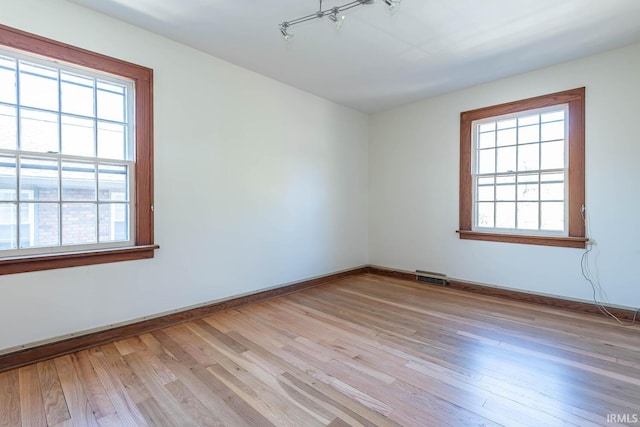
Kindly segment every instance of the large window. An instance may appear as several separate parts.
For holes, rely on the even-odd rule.
[[[584,209],[584,88],[573,90],[466,112],[461,114],[461,163],[460,238],[573,247],[585,247],[583,215]]]
[[[153,257],[153,229],[152,70],[9,28],[0,26],[0,274]]]

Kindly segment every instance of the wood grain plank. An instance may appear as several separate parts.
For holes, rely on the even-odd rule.
[[[54,359],[55,366],[65,398],[66,403],[73,425],[98,426],[98,424],[78,376],[74,368],[72,359],[69,355]]]
[[[139,355],[145,359],[145,361],[158,377],[164,385],[175,382],[177,378],[173,372],[164,365],[146,345],[142,341],[139,337],[133,337],[127,340],[129,344],[135,351]]]
[[[216,356],[216,352],[205,343],[198,339],[186,325],[180,325],[175,327],[165,329],[165,333],[174,340],[185,352],[189,354],[189,359],[185,359],[185,354],[183,353],[181,357],[184,360],[194,359],[198,365],[204,367],[208,367],[217,363]]]
[[[109,419],[109,416],[116,413],[116,411],[112,403],[91,362],[89,358],[89,353],[86,349],[70,355],[77,375],[83,386],[84,392],[87,397],[97,419]]]
[[[138,408],[145,418],[148,424],[155,427],[171,427],[179,425],[188,426],[195,426],[195,424],[191,422],[186,422],[183,424],[177,424],[165,410],[164,406],[161,406],[154,398],[150,398],[137,404]]]
[[[189,414],[192,419],[196,421],[198,425],[205,426],[216,426],[221,427],[225,425],[218,417],[203,404],[201,400],[184,385],[181,381],[178,380],[171,383],[166,384],[167,390],[173,395],[177,402],[182,406],[183,410]]]
[[[166,417],[169,424],[195,425],[197,424],[188,414],[183,411],[181,406],[164,386],[162,378],[156,374],[152,367],[148,362],[149,358],[136,352],[125,355],[125,361],[137,375],[149,392],[152,397],[148,404],[152,406],[152,402],[162,402],[162,410]]]
[[[206,369],[202,367],[199,367],[194,369],[199,379],[208,387],[211,392],[223,397],[225,403],[250,426],[274,426],[274,424],[257,410],[246,402]]]
[[[272,377],[273,383],[270,387],[252,376],[250,372],[237,365],[229,371],[224,367],[234,363],[229,361],[206,368],[207,370],[251,407],[275,425],[280,425],[291,422],[295,425],[316,426],[326,425],[326,420],[309,409],[300,407],[295,400],[291,400],[279,393],[274,393],[279,387],[276,379]]]
[[[117,371],[107,360],[103,353],[98,351],[91,351],[89,354],[89,359],[98,377],[109,397],[120,419],[127,425],[134,425],[147,426],[146,420],[137,408],[136,403],[129,394],[127,389],[123,384]]]
[[[244,357],[254,361],[277,377],[282,386],[290,397],[295,400],[302,399],[313,402],[309,407],[314,409],[315,413],[324,414],[321,407],[329,413],[336,415],[346,420],[353,425],[392,425],[389,421],[359,403],[350,399],[334,389],[318,381],[308,373],[299,369],[283,360],[277,353],[281,349],[276,346],[270,347],[272,341],[255,342],[248,339],[238,334],[233,337],[251,350],[244,353]]]
[[[20,397],[20,404],[21,422],[23,427],[31,426],[38,427],[47,425],[46,418],[38,372],[36,365],[29,365],[18,370]]]
[[[44,407],[48,425],[55,425],[71,419],[62,388],[60,382],[54,361],[46,361],[37,364],[38,372],[42,391]]]
[[[117,413],[113,413],[98,419],[97,420],[100,427],[124,427],[125,425],[123,421],[120,418]]]
[[[21,404],[20,399],[19,376],[18,370],[12,370],[0,374],[0,425],[5,426],[18,426],[21,422]]]
[[[89,353],[95,354],[104,358],[110,367],[110,373],[116,376],[122,386],[122,391],[136,403],[150,399],[152,395],[139,377],[139,373],[135,371],[129,366],[113,344],[107,344],[100,347],[96,352],[92,351]]]
[[[197,361],[167,334],[162,331],[154,331],[151,336],[161,345],[161,349],[155,344],[151,347],[157,350],[153,353],[178,376],[191,393],[195,394],[210,411],[230,425],[251,425],[244,416],[236,411],[235,400],[229,390],[214,381],[210,380],[211,375],[199,365]],[[150,341],[147,337],[146,341]]]
[[[376,412],[356,400],[350,399],[347,395],[342,393],[329,385],[319,382],[314,379],[310,381],[303,375],[298,375],[287,372],[282,375],[282,379],[298,390],[303,392],[307,395],[314,398],[315,401],[323,403],[333,411],[335,411],[343,418],[353,420],[351,425],[376,426],[396,426],[397,424],[383,415]]]
[[[348,427],[352,424],[350,424],[339,418],[335,418],[329,425],[328,423],[328,427]]]

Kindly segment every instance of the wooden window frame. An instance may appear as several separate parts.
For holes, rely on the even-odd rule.
[[[132,202],[135,207],[135,230],[134,245],[120,248],[91,250],[9,257],[0,258],[0,275],[25,272],[152,258],[155,250],[159,248],[154,242],[153,187],[153,70],[148,68],[93,52],[2,25],[0,25],[0,45],[55,60],[123,77],[134,81],[135,89],[135,164],[135,198]]]
[[[458,234],[461,239],[541,245],[576,248],[586,248],[586,243],[583,211],[585,204],[585,88],[584,87],[463,112],[460,117],[460,164],[459,227]],[[473,230],[473,185],[471,165],[472,161],[472,123],[477,120],[552,106],[560,104],[568,104],[569,139],[568,144],[568,236],[556,236],[478,232]]]

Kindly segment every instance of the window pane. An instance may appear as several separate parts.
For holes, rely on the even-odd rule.
[[[541,230],[560,231],[564,230],[564,202],[543,202],[541,205]]]
[[[496,199],[504,201],[511,201],[515,200],[515,193],[516,185],[498,185],[496,188]]]
[[[20,149],[28,151],[57,153],[59,145],[58,136],[58,114],[25,109],[21,109],[21,132]]]
[[[63,115],[61,120],[62,144],[62,154],[90,157],[95,157],[94,128],[94,121],[90,119],[83,119]]]
[[[55,203],[21,203],[22,209],[27,209],[30,211],[31,237],[27,243],[23,242],[22,247],[44,247],[59,246],[59,205]]]
[[[516,169],[516,146],[506,147],[497,149],[497,169],[496,167],[498,173],[505,172],[514,172]]]
[[[526,173],[524,174],[519,174],[518,177],[518,183],[522,184],[523,183],[535,183],[537,184],[539,180],[539,174],[537,173]]]
[[[23,202],[33,202],[35,199],[36,193],[37,192],[32,189],[28,189],[26,190],[22,189],[19,194],[18,201]],[[25,182],[21,178],[21,182]],[[24,188],[27,185],[23,185]]]
[[[20,163],[20,190],[31,190],[33,195],[28,198],[28,200],[48,201],[57,201],[59,185],[58,164],[57,160],[51,160],[27,158],[21,158]],[[22,191],[21,192],[21,198],[23,198]]]
[[[565,111],[563,110],[559,110],[561,111],[550,112],[541,114],[541,122],[547,122],[551,121],[564,120],[565,116]]]
[[[0,203],[0,249],[15,249],[17,246],[17,209],[15,203]]]
[[[539,144],[529,144],[527,145],[522,145],[518,146],[518,171],[539,170]]]
[[[487,149],[485,150],[478,150],[478,163],[477,167],[478,173],[482,174],[487,173],[495,173],[495,149]]]
[[[479,136],[479,141],[478,148],[490,148],[495,146],[495,132],[488,132],[484,133],[480,133]]]
[[[479,131],[481,132],[494,131],[495,129],[496,123],[494,122],[490,122],[488,123],[480,124],[479,127]]]
[[[525,126],[539,123],[539,115],[537,114],[533,114],[535,115],[531,115],[518,118],[518,125],[521,126]]]
[[[481,186],[483,187],[478,187],[478,191],[477,200],[480,201],[493,201],[494,199],[494,186]]]
[[[477,203],[477,215],[478,227],[494,227],[494,203]]]
[[[553,142],[547,142],[541,144],[541,169],[559,169],[564,168],[564,141],[555,141]]]
[[[507,129],[498,131],[497,136],[497,145],[500,146],[515,145],[517,141],[517,132],[515,128],[510,128],[512,129]]]
[[[101,164],[99,167],[99,201],[128,201],[128,172],[126,166],[112,165],[105,165]]]
[[[122,122],[124,122],[126,117],[125,96],[126,88],[123,86],[111,84],[103,82],[98,82],[97,89],[97,116],[101,119]]]
[[[493,176],[490,176],[486,177],[478,177],[477,180],[477,184],[481,186],[484,185],[493,185],[495,181],[494,177]]]
[[[517,229],[538,230],[538,203],[522,202],[517,205],[518,213],[518,224]]]
[[[541,186],[541,200],[555,200],[557,201],[564,200],[564,184],[560,183],[542,183]]]
[[[518,200],[532,200],[536,201],[539,200],[538,188],[538,184],[529,183],[531,184],[518,184]]]
[[[507,175],[497,176],[496,179],[496,183],[499,184],[512,184],[516,182],[515,175],[509,174],[511,175]]]
[[[564,173],[552,172],[546,172],[541,174],[540,181],[543,182],[564,182]]]
[[[515,229],[515,203],[511,202],[496,202],[496,228],[504,228]]]
[[[51,68],[27,63],[20,61],[20,105],[56,111],[58,110],[58,75],[57,70]]]
[[[33,231],[34,226],[33,222],[34,218],[33,211],[33,205],[26,203],[21,203],[19,208],[20,210],[20,230],[19,243],[20,247],[27,247],[31,245],[33,240]]]
[[[17,146],[17,127],[16,108],[14,107],[0,105],[0,149],[4,149],[15,150]]]
[[[497,128],[500,129],[512,128],[516,127],[517,121],[515,118],[514,119],[510,119],[498,121],[497,124]]]
[[[522,144],[534,142],[539,142],[539,125],[532,125],[530,126],[518,127],[518,144]]]
[[[93,203],[62,203],[62,245],[85,244],[96,243],[97,239],[96,230],[97,232],[97,206]]]
[[[114,203],[112,204],[101,204],[99,208],[100,212],[100,242],[129,241],[129,205],[126,203]]]
[[[560,122],[554,122],[546,123],[541,126],[541,141],[563,140],[564,138],[565,125],[564,120]]]
[[[126,134],[126,128],[124,125],[108,124],[110,123],[99,122],[98,127],[98,157],[103,158],[123,160],[127,159]]]
[[[62,112],[93,117],[94,115],[94,81],[93,79],[62,72],[61,75],[61,108]]]
[[[0,56],[0,102],[16,104],[16,71],[15,60]]]
[[[16,165],[16,159],[12,156],[0,156],[0,200],[7,201],[15,201],[17,196],[16,191],[17,186]]]
[[[96,169],[95,164],[76,162],[62,162],[62,201],[96,201]]]

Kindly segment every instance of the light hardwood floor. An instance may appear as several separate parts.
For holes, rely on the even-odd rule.
[[[624,328],[605,318],[486,297],[429,285],[367,274],[255,304],[0,374],[0,426],[145,426],[257,426],[268,425],[313,426],[328,425],[483,426],[581,426],[608,425],[608,414],[632,421],[634,413],[640,417],[640,328]]]

